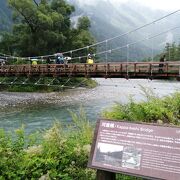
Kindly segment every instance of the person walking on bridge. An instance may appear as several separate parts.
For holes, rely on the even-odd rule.
[[[160,58],[160,62],[164,62],[163,63],[159,63],[159,73],[163,73],[163,69],[166,55],[164,55]]]
[[[55,53],[56,59],[56,64],[64,64],[64,58],[62,53],[57,53],[56,55]]]
[[[94,62],[93,58],[91,54],[88,54],[87,59],[87,64],[93,64]]]
[[[4,59],[0,59],[0,66],[4,66],[6,63]]]

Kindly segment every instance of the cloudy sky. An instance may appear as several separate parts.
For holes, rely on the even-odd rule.
[[[78,1],[82,4],[84,5],[87,4],[91,4],[96,5],[97,2],[102,2],[103,4],[103,1],[109,1],[113,3],[114,4],[116,4],[127,3],[128,1],[131,2],[133,1],[144,5],[150,7],[154,9],[173,10],[178,10],[176,9],[180,8],[180,0],[76,0]]]
[[[142,4],[150,7],[156,9],[172,10],[176,10],[180,8],[180,0],[135,0],[138,2]],[[117,1],[119,1],[117,0],[115,0]],[[122,0],[119,0],[120,1]]]

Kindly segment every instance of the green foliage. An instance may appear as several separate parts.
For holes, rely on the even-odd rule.
[[[14,179],[19,176],[19,180],[23,172],[21,168],[23,164],[23,158],[24,154],[23,150],[25,141],[24,140],[24,131],[23,127],[20,129],[15,131],[16,135],[13,139],[12,136],[10,134],[6,134],[3,130],[0,130],[0,159],[1,157],[0,166],[0,179]]]
[[[153,57],[153,61],[159,61],[162,56],[165,55],[165,60],[168,61],[180,61],[180,44],[176,44],[174,41],[172,44],[168,43],[166,43],[164,50],[164,51],[159,54],[157,54],[157,55]],[[149,57],[150,58],[146,58],[142,61],[152,61],[152,56],[151,58]]]
[[[84,33],[82,38],[81,35],[82,33],[80,27],[76,29],[71,28],[70,14],[74,11],[74,7],[70,5],[64,0],[54,0],[50,1],[46,0],[37,1],[27,0],[8,0],[9,5],[13,11],[13,16],[14,24],[12,33],[6,33],[0,42],[0,49],[2,46],[2,52],[6,53],[15,54],[22,56],[35,56],[45,54],[53,54],[60,51],[66,51],[73,48],[77,48],[76,44],[72,47],[71,47],[75,42],[78,39],[83,47],[90,44],[94,40],[88,31],[90,26],[90,22],[88,18],[82,18],[80,25],[84,28]],[[74,31],[76,31],[75,38],[74,37]]]
[[[4,33],[1,33],[2,37],[2,40],[0,40],[0,48],[1,52],[8,53],[12,54],[13,52],[13,48],[14,40],[13,35],[6,32],[2,32]]]
[[[72,132],[71,130],[70,132],[71,136],[73,136],[73,137],[78,139],[82,139],[81,142],[83,142],[87,144],[90,142],[91,142],[92,138],[92,134],[93,130],[92,125],[90,125],[90,124],[82,107],[81,106],[79,114],[73,113],[75,112],[70,111],[70,113],[72,117],[73,123],[71,127],[68,128],[73,129],[74,125],[76,126],[76,131],[74,135]]]
[[[165,47],[164,53],[166,56],[166,60],[169,61],[179,61],[180,59],[180,44],[178,45],[177,46],[175,42],[171,44],[169,43],[167,43]]]
[[[29,64],[29,61],[19,58],[15,59],[17,60],[12,60],[10,61],[9,59],[9,63],[12,64],[16,65]]]
[[[81,17],[80,19],[79,17],[78,23],[77,27],[78,25],[78,29],[83,30],[88,30],[90,27],[91,26],[90,21],[88,17]]]
[[[95,179],[95,171],[91,170],[87,168],[87,161],[90,149],[90,144],[92,140],[92,136],[93,130],[85,116],[85,113],[81,110],[80,114],[76,115],[72,112],[73,125],[64,131],[59,123],[55,123],[53,127],[42,134],[38,133],[30,135],[25,140],[24,132],[24,128],[18,129],[13,137],[9,134],[2,130],[0,130],[0,159],[1,157],[0,166],[0,179],[37,179],[41,178],[54,179],[60,179],[64,180],[79,179],[81,180],[88,179],[88,180]]]
[[[117,104],[114,106],[112,111],[105,111],[103,114],[104,117],[112,119],[126,120],[129,121],[137,121],[151,123],[157,123],[159,120],[165,123],[177,125],[180,125],[180,120],[179,122],[180,116],[180,93],[175,93],[174,95],[166,97],[162,99],[159,98],[151,95],[145,96],[147,97],[147,101],[139,103],[135,103],[132,98],[128,104]]]
[[[180,44],[176,47],[175,56],[175,60],[180,61]]]
[[[174,125],[180,125],[180,93],[176,93],[171,96],[168,96],[161,99],[155,96],[152,91],[141,87],[147,100],[148,101],[137,103],[135,103],[131,98],[129,103],[127,104],[116,104],[111,111],[104,111],[102,115],[106,118],[121,120],[140,122],[155,123],[166,123]],[[141,178],[138,178],[119,174],[117,177],[118,180],[141,180]]]
[[[134,177],[120,174],[117,174],[116,177],[117,180],[142,180],[142,178]]]

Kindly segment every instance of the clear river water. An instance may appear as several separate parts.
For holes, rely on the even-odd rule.
[[[58,93],[58,96],[61,96],[63,100],[61,101],[57,101],[53,100],[46,103],[35,103],[32,105],[21,108],[19,108],[7,111],[0,114],[0,127],[10,131],[19,127],[24,124],[26,128],[26,132],[29,133],[33,132],[37,130],[44,129],[51,127],[55,121],[59,121],[64,124],[69,123],[72,121],[69,111],[78,112],[81,106],[86,113],[88,118],[91,122],[96,122],[97,119],[101,117],[101,113],[106,109],[110,110],[110,109],[116,102],[121,103],[127,103],[130,97],[133,97],[135,101],[142,101],[146,100],[143,94],[142,87],[150,89],[157,95],[161,97],[172,93],[180,90],[180,82],[176,81],[147,80],[141,79],[132,80],[120,79],[96,79],[99,85],[93,89],[88,89],[80,88],[72,90],[72,89],[62,92]]]

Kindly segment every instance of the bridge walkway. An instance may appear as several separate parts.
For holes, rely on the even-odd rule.
[[[31,65],[27,64],[19,65],[8,65],[0,66],[0,77],[7,76],[18,76],[16,77],[25,76],[38,76],[61,77],[93,77],[116,78],[172,78],[170,77],[179,78],[180,76],[180,61],[172,62],[168,61],[168,62],[133,62],[111,63],[105,63],[83,64],[79,63],[67,64],[47,64]],[[160,67],[160,64],[163,64],[163,67]]]

